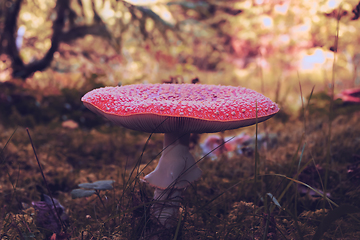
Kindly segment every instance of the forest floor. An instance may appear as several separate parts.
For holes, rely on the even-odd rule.
[[[322,236],[326,239],[360,239],[360,213],[357,207],[360,201],[360,110],[358,106],[344,106],[338,105],[330,122],[326,108],[320,95],[314,97],[314,104],[307,106],[305,117],[296,117],[283,113],[258,126],[258,134],[272,134],[271,143],[260,145],[258,159],[253,152],[224,152],[214,157],[209,155],[202,159],[206,152],[200,147],[206,136],[193,140],[191,153],[200,160],[198,164],[203,172],[201,179],[191,184],[184,193],[179,214],[172,228],[163,229],[150,214],[153,189],[141,181],[142,177],[155,168],[162,146],[163,134],[153,134],[147,144],[149,135],[113,126],[82,107],[79,100],[82,93],[65,91],[61,96],[43,99],[39,107],[37,101],[25,94],[10,95],[13,99],[26,97],[28,106],[3,104],[1,109],[0,142],[0,239],[124,239],[182,239],[318,239]],[[84,190],[74,199],[71,190],[79,188],[78,184],[95,182],[101,180],[114,180],[105,183],[113,186],[99,190]],[[255,134],[255,125],[241,130],[225,132],[226,136],[234,136],[244,131],[250,135]],[[40,170],[25,127],[28,127],[41,166]],[[48,209],[55,209],[48,195],[53,198],[61,219]],[[255,180],[255,158],[258,162],[258,173]],[[47,181],[42,177],[41,168]],[[50,106],[58,106],[56,111]],[[15,94],[9,90],[6,94]]]

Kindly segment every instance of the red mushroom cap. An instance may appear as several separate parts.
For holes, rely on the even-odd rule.
[[[258,110],[258,122],[262,122],[271,117],[279,111],[279,107],[268,98],[261,94],[249,89],[241,87],[214,85],[188,84],[137,84],[117,87],[108,87],[96,89],[89,92],[82,97],[85,106],[91,110],[103,116],[114,123],[130,129],[147,132],[165,133],[171,132],[206,133],[217,132],[242,127],[255,124],[256,120],[256,103]]]

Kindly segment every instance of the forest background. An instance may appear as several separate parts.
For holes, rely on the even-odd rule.
[[[113,193],[107,193],[110,199],[117,199],[119,192],[128,196],[121,204],[140,204],[145,198],[138,199],[120,187],[126,185],[118,169],[123,169],[126,176],[125,164],[136,162],[148,136],[111,125],[84,108],[80,100],[82,95],[96,87],[146,83],[175,82],[230,85],[251,88],[269,97],[280,106],[281,112],[267,124],[259,125],[260,132],[275,133],[276,147],[260,150],[262,173],[281,173],[293,179],[293,184],[298,179],[324,193],[320,199],[308,192],[306,196],[289,193],[285,183],[279,180],[268,186],[266,177],[262,178],[264,186],[255,195],[248,191],[229,196],[229,187],[240,184],[233,179],[239,174],[242,188],[250,184],[246,179],[253,177],[253,155],[239,157],[244,163],[235,163],[233,155],[220,155],[218,161],[201,163],[203,171],[216,175],[202,184],[197,191],[200,208],[195,211],[208,214],[209,222],[202,224],[193,215],[183,222],[175,237],[191,239],[195,236],[213,239],[235,239],[239,237],[262,237],[261,232],[286,239],[286,232],[299,239],[325,234],[327,229],[319,230],[326,214],[317,211],[331,209],[326,193],[342,203],[355,205],[360,198],[359,188],[355,184],[360,178],[359,163],[360,159],[358,114],[359,106],[355,104],[344,104],[339,93],[348,88],[360,88],[360,3],[356,0],[293,1],[289,0],[166,1],[162,0],[125,1],[113,0],[0,0],[0,79],[1,167],[1,197],[0,224],[2,237],[19,234],[30,238],[47,236],[49,230],[34,220],[21,220],[20,216],[28,216],[23,205],[42,200],[42,194],[48,194],[35,161],[30,142],[23,127],[30,127],[50,186],[55,197],[61,201],[71,219],[84,219],[69,226],[70,231],[56,231],[58,239],[62,232],[67,236],[117,236],[121,239],[137,239],[148,230],[135,224],[136,213],[113,217],[115,224],[104,225],[102,220],[112,214],[105,211],[96,218],[97,211],[92,209],[104,195],[91,199],[71,199],[71,192],[78,184],[111,178],[118,184]],[[350,219],[359,224],[358,216],[353,215],[337,225],[328,236],[358,237],[360,229],[350,224]],[[252,203],[251,210],[264,212],[250,221],[245,215],[242,222],[234,216],[236,209],[246,208],[239,198]],[[156,156],[161,148],[161,136],[154,136],[150,151],[142,163]],[[242,168],[242,172],[236,174],[218,165],[225,162],[233,169]],[[260,215],[275,217],[277,224],[257,219]],[[284,217],[282,209],[275,213],[270,204],[283,207],[288,215]],[[312,224],[306,224],[305,213],[316,219]],[[269,193],[280,201],[264,201]],[[130,227],[118,223],[132,218]],[[194,202],[188,202],[189,210],[194,211]],[[247,130],[248,135],[255,134],[255,127]],[[228,204],[222,205],[216,200],[227,199]],[[195,145],[205,139],[206,135],[195,141]],[[116,204],[108,203],[107,208],[113,209]],[[235,135],[240,132],[230,131],[227,135]],[[324,190],[321,182],[328,182]],[[139,192],[150,190],[140,187]],[[252,230],[236,231],[248,227]],[[213,173],[220,168],[223,173]],[[202,152],[199,146],[193,150]],[[293,168],[295,160],[299,167]],[[269,228],[272,223],[276,230]]]

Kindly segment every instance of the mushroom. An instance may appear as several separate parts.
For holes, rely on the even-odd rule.
[[[279,111],[278,106],[269,99],[261,94],[247,88],[230,86],[193,84],[136,84],[126,86],[101,88],[90,91],[82,97],[83,104],[92,111],[106,118],[115,124],[134,130],[152,133],[164,133],[164,148],[157,166],[153,172],[145,176],[143,180],[155,188],[154,199],[163,201],[153,205],[152,212],[163,226],[169,226],[171,218],[177,214],[182,191],[201,176],[201,171],[197,166],[195,160],[189,151],[189,143],[190,133],[213,133],[247,126],[267,120]]]
[[[208,154],[211,158],[213,160],[217,159],[220,156],[225,153],[229,157],[231,157],[234,153],[235,152],[239,154],[242,154],[241,148],[243,147],[245,142],[248,142],[252,138],[244,132],[234,137],[225,137],[218,135],[211,135],[206,138],[200,145],[201,148],[203,153]]]
[[[360,88],[356,88],[352,89],[346,89],[344,90],[340,93],[335,96],[335,100],[336,99],[340,98],[344,104],[359,104],[360,102]]]

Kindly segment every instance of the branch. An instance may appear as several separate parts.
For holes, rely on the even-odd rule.
[[[82,38],[86,36],[87,35],[93,35],[103,37],[110,39],[111,39],[111,35],[108,31],[105,25],[101,24],[93,24],[95,25],[84,26],[80,26],[74,27],[61,35],[59,39],[60,41],[65,43],[69,43],[77,39],[78,38]]]
[[[356,20],[360,18],[360,0],[358,4],[359,5],[356,5],[352,12],[354,13],[354,17],[350,20]]]

